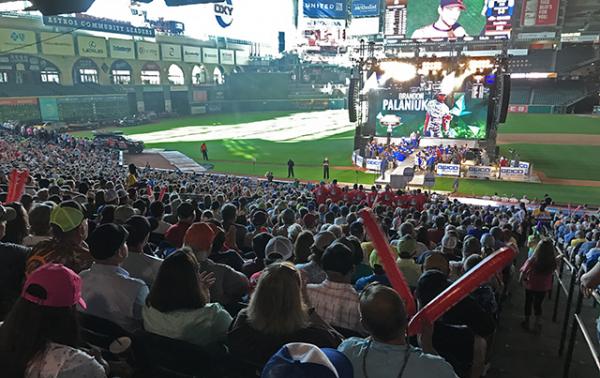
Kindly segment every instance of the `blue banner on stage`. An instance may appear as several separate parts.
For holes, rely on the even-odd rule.
[[[305,17],[316,19],[346,19],[346,6],[347,0],[303,0],[303,13]]]
[[[380,7],[381,3],[381,0],[352,0],[352,17],[378,17],[381,11]]]
[[[43,21],[44,25],[54,26],[103,32],[146,37],[155,37],[155,30],[150,28],[137,27],[127,23],[115,21],[96,19],[90,19],[73,17],[53,16],[44,16]]]

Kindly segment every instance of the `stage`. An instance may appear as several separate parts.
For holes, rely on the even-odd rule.
[[[469,148],[480,148],[479,141],[477,140],[459,139],[437,138],[433,138],[425,137],[420,139],[419,147],[424,147],[437,146],[441,145],[454,147],[455,146],[466,146]],[[401,145],[403,140],[410,140],[410,138],[391,138],[391,144]],[[374,137],[375,142],[387,145],[387,137]]]

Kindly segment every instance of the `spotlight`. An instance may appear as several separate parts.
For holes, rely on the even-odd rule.
[[[398,82],[406,82],[411,80],[415,78],[417,74],[417,70],[415,66],[409,63],[388,61],[386,62],[381,62],[380,67],[384,72],[383,77],[384,81],[391,79]]]

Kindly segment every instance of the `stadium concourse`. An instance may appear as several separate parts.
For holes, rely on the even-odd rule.
[[[560,268],[559,282],[569,281],[563,265],[573,263],[588,271],[581,282],[592,289],[600,279],[596,265],[600,249],[594,248],[600,236],[598,216],[577,209],[567,213],[544,210],[551,200],[529,209],[521,205],[497,206],[462,203],[437,194],[376,192],[345,188],[335,182],[318,185],[276,182],[223,175],[189,174],[178,171],[119,165],[119,152],[62,134],[41,132],[33,134],[2,130],[0,134],[0,162],[3,173],[0,213],[2,304],[0,336],[0,368],[7,377],[47,373],[47,359],[63,358],[59,368],[79,376],[169,376],[174,372],[189,376],[254,377],[277,350],[289,342],[305,342],[321,347],[338,348],[343,363],[350,365],[340,377],[360,376],[362,359],[375,362],[387,355],[386,371],[399,370],[405,357],[408,376],[513,377],[557,377],[564,361],[555,357],[564,319],[552,322],[552,310],[559,284],[552,283],[553,271]],[[478,288],[436,321],[432,328],[425,327],[409,348],[403,346],[407,315],[396,285],[390,271],[399,269],[421,308],[471,270],[485,270],[484,262],[506,245],[512,250],[508,265],[497,267]],[[374,248],[377,235],[368,230],[362,210],[370,207],[392,249],[392,266],[386,264]],[[569,377],[591,377],[596,373],[584,343],[575,344]],[[53,342],[40,355],[22,347],[21,341],[34,337]],[[597,312],[586,300],[582,318],[590,330]],[[10,174],[13,169],[30,172],[24,181]],[[386,377],[390,375],[369,366],[370,376]],[[279,361],[276,356],[265,367],[264,375]],[[79,344],[74,336],[80,331],[86,344]],[[359,348],[370,347],[370,358]],[[543,299],[552,290],[552,301]],[[548,264],[544,271],[534,264]]]

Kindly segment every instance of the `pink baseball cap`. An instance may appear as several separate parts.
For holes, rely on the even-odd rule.
[[[81,279],[78,274],[61,264],[49,263],[40,267],[31,273],[27,278],[21,296],[26,300],[41,306],[52,307],[69,307],[78,304],[85,310],[87,306],[81,295]],[[37,296],[27,292],[27,289],[32,285],[37,285],[43,288],[46,293],[45,298],[41,298]]]

